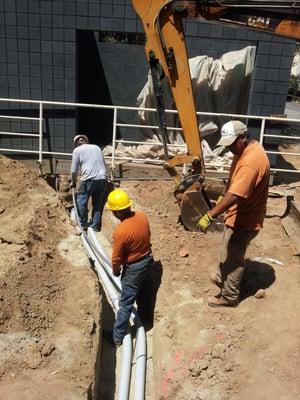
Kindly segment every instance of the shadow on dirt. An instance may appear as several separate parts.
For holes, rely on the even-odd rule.
[[[99,343],[98,347],[97,360],[95,368],[95,382],[94,397],[90,397],[96,400],[104,399],[111,400],[115,399],[116,383],[116,349],[102,339],[101,331],[110,331],[115,317],[112,309],[106,298],[106,294],[100,285],[99,289],[102,301],[102,319],[101,317],[102,326],[99,333]]]
[[[140,291],[141,295],[138,296],[137,300],[138,310],[138,314],[142,321],[144,327],[147,332],[152,329],[154,321],[154,313],[156,302],[157,294],[161,283],[163,271],[161,261],[155,261],[152,265],[151,273],[149,279],[143,286],[142,290]]]
[[[260,289],[265,289],[271,286],[275,282],[276,278],[275,272],[273,268],[269,264],[248,259],[246,259],[246,264],[244,276],[240,288],[240,301],[242,301],[248,297],[254,295]]]

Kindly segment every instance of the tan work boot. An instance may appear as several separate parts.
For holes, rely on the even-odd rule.
[[[227,299],[220,295],[216,296],[213,296],[208,298],[207,300],[207,304],[212,307],[219,307],[224,306],[231,307],[235,307],[237,306],[239,302],[238,300],[234,301],[231,301]]]

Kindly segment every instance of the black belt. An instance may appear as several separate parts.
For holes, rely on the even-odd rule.
[[[131,265],[139,262],[147,258],[148,257],[152,257],[152,253],[150,250],[150,252],[141,258],[137,260],[130,262],[126,262],[126,265]]]

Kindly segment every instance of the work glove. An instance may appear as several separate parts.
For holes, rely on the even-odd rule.
[[[197,224],[197,228],[203,232],[204,233],[206,233],[213,220],[213,218],[209,215],[208,211],[206,214],[204,214]]]
[[[225,196],[221,194],[217,197],[219,198],[216,200],[216,205],[220,204],[222,201],[224,197]]]

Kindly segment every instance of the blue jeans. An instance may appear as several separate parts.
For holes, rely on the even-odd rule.
[[[91,180],[81,181],[79,190],[76,197],[79,214],[80,222],[84,229],[87,225],[88,219],[88,202],[90,197],[92,197],[92,210],[91,227],[96,231],[101,230],[101,219],[103,211],[106,191],[106,186],[107,182],[106,179],[102,179],[98,180]]]
[[[143,259],[135,263],[124,265],[124,266],[121,278],[121,282],[122,290],[119,302],[119,309],[117,313],[117,318],[113,327],[113,338],[116,343],[122,343],[124,337],[127,333],[128,322],[133,308],[134,303],[139,293],[143,288],[143,286],[148,280],[151,271],[151,267],[154,261],[152,256],[147,256]]]

